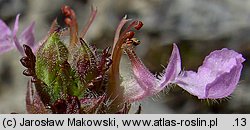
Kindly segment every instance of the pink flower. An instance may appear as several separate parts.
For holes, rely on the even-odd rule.
[[[130,47],[125,48],[126,53],[130,59],[132,68],[133,76],[128,78],[127,77],[123,77],[124,81],[123,79],[122,85],[124,86],[125,90],[125,98],[126,98],[130,101],[134,101],[148,97],[158,93],[159,92],[169,85],[169,83],[170,83],[174,82],[181,70],[181,61],[179,52],[178,48],[175,43],[174,45],[173,43],[173,50],[168,64],[161,75],[157,77],[149,71],[141,61],[136,55],[134,52],[134,50]]]
[[[185,71],[180,75],[178,77],[176,81],[177,84],[184,89],[190,93],[196,96],[200,99],[218,99],[226,97],[230,95],[235,89],[239,81],[241,72],[243,66],[242,64],[245,60],[242,56],[242,55],[232,50],[230,50],[225,48],[223,49],[214,51],[207,56],[204,61],[202,66],[199,67],[197,72],[191,71]]]
[[[208,98],[213,99],[218,99],[223,98],[229,96],[233,92],[237,85],[239,81],[242,68],[242,64],[245,60],[242,55],[232,50],[225,49],[219,50],[213,52],[208,56],[206,58],[202,66],[199,68],[197,73],[192,71],[185,71],[181,74],[181,60],[178,48],[176,44],[173,44],[173,49],[168,65],[160,76],[158,77],[150,72],[141,61],[137,56],[134,49],[138,42],[134,37],[135,33],[131,30],[133,26],[137,31],[141,28],[142,24],[140,21],[134,21],[129,25],[125,31],[120,34],[121,29],[128,21],[125,17],[120,23],[117,29],[112,53],[112,57],[113,63],[111,67],[111,78],[114,84],[121,85],[121,87],[115,87],[117,88],[121,88],[116,90],[118,94],[123,94],[123,98],[129,102],[137,101],[156,94],[172,83],[178,84],[181,87],[190,93],[196,96],[200,99],[204,99]],[[131,70],[130,75],[119,78],[120,76],[118,67],[120,63],[121,53],[122,49],[126,53],[129,58],[131,62]],[[122,84],[117,84],[120,82]]]
[[[123,90],[122,94],[124,99],[129,102],[137,101],[156,94],[165,88],[169,83],[174,82],[181,70],[181,61],[179,51],[177,46],[173,43],[173,49],[167,68],[163,72],[158,78],[148,70],[145,66],[137,56],[134,50],[134,46],[135,46],[139,43],[134,37],[134,31],[131,31],[132,27],[138,30],[143,26],[142,21],[133,21],[128,27],[125,31],[120,34],[122,28],[128,21],[125,16],[120,23],[117,29],[115,39],[114,37],[114,42],[112,54],[112,58],[113,62],[111,68],[111,81],[120,81],[121,84],[116,85],[122,87],[116,87],[120,90]],[[126,76],[121,78],[121,80],[118,79],[119,75],[119,67],[121,55],[121,50],[125,51],[131,62],[132,70],[132,75]],[[114,82],[111,83],[115,84]]]
[[[26,44],[33,48],[35,47],[34,30],[34,22],[31,24],[26,28],[24,30],[20,35],[18,38],[17,36],[19,20],[19,15],[20,17],[19,13],[16,17],[16,18],[15,22],[14,27],[12,32],[9,27],[0,19],[0,54],[2,54],[11,50],[15,47],[17,48],[17,50],[22,54],[20,55],[24,55],[23,49],[22,46],[24,44]]]
[[[126,76],[121,78],[120,80],[123,92],[123,96],[127,101],[131,102],[146,98],[158,93],[166,87],[171,83],[175,83],[190,93],[196,96],[200,99],[218,99],[223,98],[229,96],[233,92],[237,85],[239,81],[241,72],[243,66],[242,64],[245,60],[242,55],[232,50],[224,49],[215,51],[205,58],[203,65],[199,68],[197,73],[192,71],[185,71],[180,74],[181,70],[181,60],[178,48],[176,44],[173,44],[173,50],[168,65],[163,72],[158,78],[148,70],[138,57],[134,51],[135,46],[138,41],[134,37],[134,31],[130,31],[132,27],[139,30],[142,25],[141,21],[136,21],[132,22],[124,32],[120,35],[120,31],[124,24],[128,21],[124,18],[120,23],[118,27],[114,41],[112,55],[113,64],[110,70],[114,69],[112,72],[116,74],[114,79],[119,80],[117,79],[119,70],[115,69],[116,65],[119,65],[120,58],[121,54],[119,51],[124,50],[131,62],[132,69],[132,75]]]

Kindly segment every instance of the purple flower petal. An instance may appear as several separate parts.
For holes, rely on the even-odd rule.
[[[199,67],[197,73],[192,71],[184,71],[182,75],[179,75],[176,81],[177,84],[184,89],[190,93],[196,96],[200,99],[216,99],[223,98],[228,96],[233,92],[237,85],[239,81],[242,68],[242,64],[245,60],[242,56],[242,55],[232,50],[229,50],[225,48],[221,50],[217,50],[211,53],[205,59],[202,66]]]
[[[132,69],[132,73],[131,75],[127,75],[123,77],[122,78],[122,82],[121,86],[125,87],[124,88],[124,93],[125,99],[131,102],[142,99],[147,96],[152,95],[152,92],[156,91],[152,89],[154,89],[154,86],[158,85],[157,84],[157,80],[155,76],[148,70],[137,56],[130,50],[126,49],[126,52],[131,62]]]
[[[157,79],[156,76],[151,73],[145,66],[130,47],[126,47],[125,50],[131,62],[132,70],[133,75],[123,77],[122,87],[123,85],[124,87],[125,97],[128,101],[132,102],[141,99],[151,96],[159,92],[171,82],[175,80],[181,69],[180,66],[181,66],[181,62],[178,47],[174,44],[172,55],[171,55],[169,63],[167,67],[163,72],[162,77],[159,78],[161,79]]]
[[[34,27],[35,23],[34,22],[25,29],[24,30],[19,37],[19,41],[21,44],[21,45],[25,44],[31,47],[34,47],[35,45],[34,31]]]
[[[22,55],[24,54],[22,46],[24,45],[22,44],[26,44],[29,45],[34,51],[37,48],[35,44],[34,31],[34,22],[26,28],[24,30],[21,34],[20,37],[17,37],[18,28],[19,28],[18,26],[19,22],[19,18],[20,14],[19,13],[16,17],[16,18],[13,30],[13,37],[14,43],[17,49],[21,54]]]
[[[37,47],[37,45],[35,45],[34,32],[34,22],[30,25],[21,33],[20,37],[17,37],[18,27],[19,22],[19,18],[20,14],[19,13],[16,17],[14,27],[12,33],[11,31],[7,25],[1,20],[0,21],[0,54],[7,52],[14,48],[14,45],[21,54],[22,55],[24,54],[22,46],[24,44],[25,44],[29,45],[34,51]]]
[[[11,31],[7,25],[1,20],[0,21],[0,54],[10,51],[14,47],[12,41],[12,35]]]
[[[13,35],[16,35],[18,31],[19,25],[18,27],[19,21],[20,14],[19,13],[16,17],[13,30]]]
[[[160,81],[161,84],[159,89],[161,90],[163,88],[171,81],[174,81],[178,75],[181,71],[181,60],[179,50],[176,44],[173,44],[173,50],[167,67],[163,72],[163,76]]]
[[[21,44],[20,43],[18,38],[17,37],[17,32],[19,27],[18,26],[19,22],[19,18],[20,14],[19,13],[16,17],[16,18],[13,30],[13,37],[14,43],[17,49],[21,54],[22,55],[24,55],[24,52]]]

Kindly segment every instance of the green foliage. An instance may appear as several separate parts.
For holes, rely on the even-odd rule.
[[[67,62],[69,53],[67,48],[56,33],[52,33],[47,40],[39,49],[37,53],[37,56],[36,61],[37,59],[35,70],[36,68],[36,73],[38,78],[43,81],[46,85],[47,86],[43,89],[50,95],[51,99],[51,103],[60,98],[64,98],[68,95],[66,94],[72,95],[76,94],[75,91],[78,91],[77,86],[74,80],[74,73],[71,68],[69,63]]]

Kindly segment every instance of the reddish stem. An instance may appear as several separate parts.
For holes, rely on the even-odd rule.
[[[91,9],[91,13],[87,23],[84,27],[81,33],[80,32],[80,37],[83,38],[84,38],[84,37],[86,34],[89,28],[93,22],[95,18],[97,13],[97,9],[96,8],[94,9],[92,5]]]
[[[64,5],[63,7],[62,5],[61,11],[62,9],[62,13],[67,17],[64,20],[66,24],[70,27],[70,44],[73,45],[77,44],[78,40],[78,26],[76,16],[74,10],[73,10],[68,6]]]

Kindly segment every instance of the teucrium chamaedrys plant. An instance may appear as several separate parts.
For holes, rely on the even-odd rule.
[[[55,19],[49,32],[42,44],[34,54],[34,49],[32,50],[29,44],[24,46],[24,50],[25,56],[21,59],[21,63],[28,69],[23,70],[24,75],[33,77],[28,83],[26,99],[26,104],[28,113],[117,113],[128,113],[132,102],[138,101],[158,93],[171,84],[177,84],[185,90],[201,99],[218,99],[227,97],[234,91],[239,81],[242,68],[242,64],[245,60],[242,55],[232,50],[226,49],[217,50],[209,54],[205,59],[202,66],[200,66],[197,72],[191,71],[181,71],[181,58],[177,45],[173,43],[173,50],[169,60],[168,64],[161,74],[157,76],[151,73],[145,66],[137,56],[134,49],[140,42],[135,37],[135,32],[143,26],[142,22],[137,20],[133,21],[122,31],[123,26],[130,21],[124,17],[121,21],[117,28],[112,49],[109,47],[103,50],[99,50],[84,40],[84,36],[96,16],[96,10],[93,9],[87,24],[79,34],[78,30],[78,26],[75,13],[69,6],[63,6],[62,11],[65,16],[64,20],[69,29],[63,29],[57,23]],[[120,73],[120,63],[123,52],[127,55],[131,63],[130,73],[129,76],[122,76]],[[8,37],[11,33],[1,20],[1,30],[6,30],[4,36]],[[65,43],[64,36],[70,34],[69,43]],[[141,108],[140,106],[136,113],[140,113]],[[4,46],[7,45],[6,39],[4,39]],[[0,46],[3,53],[4,47]],[[24,43],[16,42],[20,45]]]

